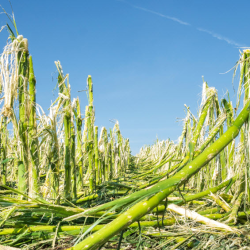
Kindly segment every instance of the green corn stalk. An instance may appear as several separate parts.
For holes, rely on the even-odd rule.
[[[20,159],[18,167],[18,183],[19,191],[25,194],[28,190],[27,180],[28,166],[29,161],[28,161],[27,128],[27,106],[26,97],[27,89],[28,69],[29,65],[28,60],[28,54],[29,56],[28,47],[28,43],[27,39],[22,39],[20,46],[20,50],[17,55],[19,64],[19,77],[18,81],[19,99],[19,137],[21,141],[21,147],[20,151],[21,151]]]
[[[18,155],[17,139],[17,135],[15,129],[13,129],[14,131],[13,141],[13,145],[14,157],[15,157],[13,165],[15,173],[14,175],[15,181],[16,179],[18,183],[18,164],[19,166],[18,162],[19,164]]]
[[[100,133],[99,142],[98,140],[99,156],[99,170],[100,184],[103,181],[105,181],[105,148],[104,141],[106,130],[105,126],[104,128],[103,126]]]
[[[217,167],[218,167],[216,163],[216,158],[214,158],[214,159],[210,161],[207,167],[209,170],[207,177],[208,177],[207,186],[210,187],[214,185],[216,185],[216,181],[218,176],[217,171]],[[211,134],[212,129],[213,129],[215,122],[215,110],[214,103],[215,105],[214,98],[212,99],[211,105],[209,109],[208,116],[208,121],[209,131]],[[214,142],[214,138],[213,137],[212,142]]]
[[[83,134],[83,151],[84,155],[83,160],[84,171],[86,171],[88,168],[87,162],[88,148],[88,133],[87,135],[88,129],[88,122],[89,114],[88,116],[89,111],[89,107],[87,105],[85,108],[85,118]],[[89,173],[88,170],[85,177],[89,178],[88,177]],[[85,178],[84,179],[86,182]]]
[[[241,192],[245,192],[246,196],[249,201],[250,197],[249,178],[249,157],[248,138],[249,137],[248,133],[246,133],[247,126],[244,127],[246,128],[242,128],[241,131],[240,141],[241,145],[241,157],[240,161],[241,171],[239,179],[239,184],[237,187],[237,189],[234,195],[233,201],[235,202]]]
[[[190,162],[193,158],[195,147],[198,139],[200,135],[200,133],[204,123],[207,116],[208,111],[211,104],[213,98],[215,94],[216,93],[214,89],[210,89],[209,97],[207,99],[205,104],[203,105],[200,117],[199,116],[199,120],[192,137],[191,141],[189,143]]]
[[[236,107],[236,111],[239,108],[241,96],[243,82],[244,82],[245,66],[246,56],[246,52],[245,54],[243,50],[243,55],[242,53],[241,57],[239,61],[240,65],[240,79],[238,89],[238,93]]]
[[[1,158],[2,162],[4,163],[1,164],[2,166],[1,174],[2,180],[2,184],[5,185],[6,185],[7,179],[7,163],[5,163],[3,161],[6,159],[7,153],[7,118],[6,116],[2,116],[1,119],[1,136],[0,134],[1,140]]]
[[[39,164],[38,151],[38,140],[36,137],[37,130],[36,125],[36,81],[34,73],[32,57],[30,55],[29,58],[29,94],[30,100],[29,107],[30,105],[29,122],[29,143],[31,163],[29,165],[29,196],[33,198],[35,198],[39,196],[39,183],[38,168]]]
[[[250,50],[248,49],[243,51],[243,55],[244,67],[244,91],[245,89],[244,98],[244,104],[249,100],[250,96],[250,89],[249,91],[250,83]],[[246,127],[245,130],[248,136],[247,135],[246,142],[246,148],[248,149],[248,153],[247,151],[245,155],[249,157],[250,153],[250,135],[249,137],[250,131],[250,118],[248,118],[248,120],[245,126]],[[250,202],[250,192],[249,181],[246,180],[248,180],[250,176],[249,163],[247,163],[246,169],[246,173],[248,176],[248,178],[246,178],[245,187],[246,192],[248,201]]]
[[[57,201],[55,202],[58,203],[59,187],[59,163],[60,163],[58,158],[59,156],[59,150],[57,138],[53,141],[54,145],[53,144],[52,156],[53,154],[52,160],[50,164],[51,164],[51,182],[50,186],[52,189],[52,198]]]
[[[250,82],[249,83],[250,79],[250,50],[248,49],[243,51],[243,57],[242,55],[244,62],[244,91],[245,89],[244,98],[244,104],[246,103],[249,98],[249,92],[250,94],[249,90]]]
[[[83,226],[77,225],[71,226],[67,226],[63,225],[65,226],[59,226],[58,228],[58,232],[74,232],[75,235],[77,235],[81,232],[90,231],[89,229],[91,229],[91,231],[95,232],[103,228],[104,228],[105,225],[97,225],[94,227],[90,226],[92,225]],[[155,220],[156,221],[142,221],[140,222],[140,226],[145,227],[155,227],[164,225],[165,226],[169,226],[174,224],[176,219],[169,217],[167,219],[163,220],[163,223]],[[33,232],[44,232],[42,233],[51,232],[55,232],[57,226],[40,225],[38,226],[33,226],[28,228],[30,233]],[[23,233],[23,232],[28,229],[22,228],[8,228],[1,230],[0,235],[15,235]],[[136,228],[139,226],[137,222],[130,225],[130,228]],[[69,248],[72,249],[74,248]]]
[[[220,106],[219,102],[218,97],[219,96],[215,95],[214,102],[214,106],[217,118],[216,124],[215,127],[220,127],[220,135],[224,134],[223,133],[223,128],[222,123],[223,125],[224,121],[223,115],[225,118],[225,114],[221,112]],[[223,181],[227,178],[225,177],[226,171],[225,153],[223,149],[218,157],[219,163],[219,167],[218,171],[219,171],[218,181]],[[209,133],[211,134],[214,129]],[[221,122],[221,126],[220,124]],[[224,176],[224,180],[223,178]]]
[[[114,140],[113,133],[111,129],[110,130],[110,144],[111,150],[110,148],[111,152],[111,163],[112,175],[111,179],[112,178],[114,177],[115,167],[115,155]]]
[[[117,143],[118,156],[117,167],[117,172],[118,174],[122,174],[123,171],[122,166],[121,151],[122,143],[122,139],[119,127],[119,123],[117,121],[116,125],[116,129]]]
[[[100,158],[99,161],[99,172],[100,182],[105,181],[105,151],[104,140],[104,136],[106,129],[105,127],[102,127],[101,130],[98,143],[99,153]]]
[[[188,151],[189,153],[189,144],[191,140],[191,123],[190,112],[188,112],[187,117],[187,130],[185,138],[185,155]]]
[[[76,198],[77,200],[77,172],[78,172],[76,168],[75,157],[75,131],[73,119],[72,118],[71,127],[71,133],[70,144],[71,150],[70,148],[71,164],[71,168],[72,188],[72,193],[74,201]]]
[[[59,158],[60,152],[56,127],[57,127],[57,124],[56,119],[57,113],[55,113],[51,118],[51,130],[46,130],[49,131],[50,139],[49,145],[50,151],[48,159],[49,160],[50,170],[50,180],[49,178],[50,183],[49,185],[51,188],[51,193],[52,199],[54,199],[58,204],[59,200],[59,169],[60,163]]]
[[[107,146],[107,156],[108,160],[107,158],[108,162],[107,169],[108,176],[108,180],[111,180],[113,175],[112,174],[112,160],[111,156],[112,158],[111,153],[111,143],[109,142]]]
[[[79,192],[82,187],[83,187],[83,161],[82,142],[82,121],[80,107],[80,102],[78,97],[76,100],[76,102],[75,117],[76,123],[77,141],[77,147],[76,151],[77,155],[76,164],[78,167],[79,174],[78,177],[77,188]]]
[[[100,184],[100,178],[99,163],[99,157],[98,142],[98,126],[95,126],[94,129],[94,153],[95,165],[96,179],[96,183],[99,184]]]
[[[225,98],[224,100],[223,98],[222,103],[225,109],[227,116],[227,128],[229,128],[233,122],[233,108],[231,102],[227,102]],[[227,164],[228,168],[231,167],[233,167],[234,149],[234,141],[233,141],[228,145],[227,150]]]
[[[199,147],[195,152],[194,155],[195,157],[201,153],[211,142],[220,131],[225,120],[226,120],[226,116],[225,113],[221,113],[217,120],[217,121],[214,127],[211,129],[209,134],[205,141]]]
[[[236,181],[237,177],[234,177],[226,181],[215,187],[210,188],[202,192],[196,194],[190,195],[185,195],[184,197],[185,201],[183,200],[178,201],[174,201],[175,204],[179,205],[179,206],[184,204],[193,200],[199,199],[210,194],[211,193],[215,193],[225,187],[229,185],[230,184],[234,183]]]
[[[94,120],[93,101],[93,85],[91,76],[88,76],[87,82],[88,90],[89,103],[88,114],[87,126],[88,130],[88,164],[89,162],[88,172],[90,173],[89,182],[89,189],[90,193],[93,193],[94,192],[96,183],[95,178],[95,169],[93,165],[93,153],[94,149],[93,144],[94,146],[94,140],[93,136],[94,132],[93,130],[94,124]]]
[[[185,118],[187,119],[185,119],[182,133],[179,139],[179,143],[177,149],[177,157],[180,157],[181,155],[183,143],[183,141],[185,137],[187,130],[188,117]]]
[[[103,173],[103,177],[104,181],[108,181],[109,180],[108,163],[109,159],[108,158],[108,140],[107,129],[105,128],[103,128],[103,138],[104,154],[104,158]]]
[[[65,81],[68,76],[64,77],[63,74],[61,65],[59,61],[55,62],[55,63],[58,70],[58,82],[59,90],[60,94],[64,95],[66,98],[63,103],[63,110],[64,138],[64,170],[65,174],[64,181],[64,197],[68,200],[72,199],[71,198],[71,190],[72,192],[71,183],[71,166],[70,162],[71,158],[70,153],[70,145],[71,123],[71,109],[70,98],[70,94],[69,83],[66,87]]]
[[[70,199],[71,197],[71,173],[70,154],[70,118],[69,116],[65,114],[64,119],[64,129],[65,137],[64,135],[65,141],[65,162],[64,167],[65,171],[64,190],[64,195],[66,199]]]
[[[127,161],[127,170],[130,166],[131,162],[131,153],[129,139],[126,139],[126,147]]]
[[[227,177],[226,159],[225,154],[225,150],[224,150],[220,152],[220,157],[221,173],[221,178],[223,182]],[[223,131],[223,126],[220,127],[219,135],[222,136],[224,132]]]

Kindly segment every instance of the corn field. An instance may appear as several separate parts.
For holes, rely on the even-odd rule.
[[[86,77],[88,105],[83,109],[79,98],[72,98],[69,75],[64,73],[61,62],[56,61],[58,96],[55,102],[51,104],[48,116],[36,101],[36,87],[35,68],[29,51],[27,39],[7,26],[10,34],[8,41],[1,54],[0,61],[1,110],[0,127],[0,249],[66,249],[70,250],[97,249],[250,249],[249,219],[250,215],[250,94],[249,90],[250,78],[250,50],[243,50],[235,67],[235,73],[239,67],[240,78],[238,86],[237,103],[234,108],[229,96],[219,101],[217,91],[203,80],[202,97],[198,114],[192,114],[189,107],[185,106],[186,116],[183,120],[183,129],[177,144],[170,140],[156,141],[152,146],[144,146],[136,156],[131,155],[129,140],[123,137],[117,121],[112,129],[103,127],[99,128],[95,123],[95,113],[93,83],[91,75]]]

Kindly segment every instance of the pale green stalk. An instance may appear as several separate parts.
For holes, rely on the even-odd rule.
[[[38,150],[38,140],[36,137],[37,132],[36,123],[36,81],[34,73],[32,57],[30,55],[29,57],[29,92],[30,102],[29,104],[30,108],[29,117],[29,141],[30,155],[31,161],[29,165],[29,196],[33,198],[35,198],[39,196],[39,182],[38,169],[39,165]]]
[[[111,150],[110,148],[111,152],[111,167],[112,171],[111,175],[112,173],[112,178],[114,177],[115,167],[115,153],[114,140],[113,133],[111,129],[110,130],[110,144]]]
[[[84,153],[83,160],[83,168],[84,166],[83,172],[87,172],[86,173],[84,180],[86,181],[86,177],[88,178],[89,173],[88,170],[87,158],[88,152],[88,134],[87,136],[88,128],[88,121],[89,117],[88,116],[89,108],[87,105],[85,108],[84,128],[83,133],[83,155]]]
[[[214,127],[210,130],[210,132],[208,136],[201,146],[196,150],[194,154],[195,156],[195,157],[203,151],[220,131],[223,124],[226,119],[226,117],[225,113],[222,113],[218,118],[216,123]]]
[[[109,180],[108,165],[108,139],[107,130],[105,127],[103,130],[103,138],[104,154],[104,158],[103,173],[103,177],[104,181],[108,181]]]
[[[119,126],[116,133],[117,133],[117,138],[118,154],[118,162],[117,166],[118,174],[122,174],[123,172],[123,168],[122,163],[121,154],[122,140],[120,131]]]
[[[99,163],[99,157],[98,142],[98,126],[95,126],[94,129],[94,151],[95,163],[96,179],[97,184],[100,184],[100,178]]]
[[[69,117],[65,115],[64,118],[64,129],[65,137],[64,135],[65,140],[64,143],[65,147],[65,151],[64,155],[65,159],[64,167],[65,171],[64,186],[64,195],[66,199],[70,200],[71,198],[71,173],[70,154],[70,117]]]
[[[107,168],[108,180],[111,180],[112,178],[112,165],[111,150],[111,143],[109,142],[107,146],[107,162],[108,160]]]
[[[75,158],[75,131],[73,119],[72,118],[71,127],[71,140],[70,144],[71,148],[70,150],[71,162],[71,169],[72,189],[72,195],[73,200],[77,199],[77,174],[78,172],[76,167]]]
[[[28,68],[28,54],[29,56],[28,47],[28,43],[27,39],[23,39],[20,46],[21,50],[18,52],[19,72],[18,86],[19,94],[19,137],[21,141],[21,147],[20,151],[21,151],[20,159],[18,167],[18,183],[19,191],[23,193],[27,193],[28,181],[27,177],[28,169],[28,161],[27,128],[27,107],[26,96],[27,90]]]
[[[233,108],[231,102],[227,102],[225,98],[224,100],[223,98],[222,103],[224,106],[227,116],[227,128],[229,128],[233,122]],[[227,150],[227,167],[229,170],[230,166],[232,169],[234,166],[234,153],[235,149],[234,145],[234,141],[233,141],[228,145]]]
[[[184,153],[187,154],[185,153],[189,152],[189,144],[191,140],[191,135],[192,137],[191,132],[191,123],[190,114],[188,111],[187,118],[187,129],[185,139],[185,148]]]
[[[217,170],[216,159],[215,157],[214,159],[210,161],[207,167],[207,179],[208,177],[207,184],[207,188],[211,187],[212,186],[216,185],[216,181],[218,176],[217,174]],[[208,118],[209,133],[211,133],[212,128],[213,130],[215,119],[215,112],[214,101],[214,97],[212,101],[211,100],[211,105],[209,109]],[[214,138],[210,141],[214,142]]]
[[[93,85],[91,76],[88,76],[87,82],[88,88],[89,102],[88,119],[87,123],[88,129],[88,159],[89,167],[88,167],[90,175],[89,180],[89,189],[90,193],[93,193],[95,189],[96,182],[95,177],[95,169],[93,165],[93,161],[94,141],[94,135],[93,137],[94,132],[93,129],[94,125],[94,121],[93,102]]]
[[[71,160],[70,151],[70,139],[71,125],[70,94],[69,86],[66,86],[65,81],[66,77],[63,76],[62,68],[60,63],[59,61],[54,63],[56,64],[58,71],[58,80],[59,92],[65,96],[68,99],[64,100],[63,107],[63,114],[64,134],[64,170],[65,174],[64,181],[64,197],[68,200],[72,199],[71,198],[71,193],[72,189],[71,184],[71,169],[70,158]]]
[[[1,117],[1,133],[2,131],[1,138],[1,159],[2,161],[6,159],[7,153],[7,117],[5,116],[3,117]],[[2,172],[1,170],[2,184],[5,185],[6,185],[7,179],[7,163],[2,163]]]
[[[59,156],[59,146],[57,134],[56,129],[56,116],[54,116],[51,121],[52,133],[50,134],[51,136],[51,143],[50,143],[52,151],[51,152],[51,160],[50,164],[51,168],[51,173],[50,184],[52,197],[56,202],[57,203],[59,202],[58,198],[59,194],[59,163],[60,165]]]
[[[190,156],[190,162],[193,158],[194,152],[197,141],[200,135],[200,133],[204,123],[207,116],[208,111],[211,104],[211,102],[215,94],[215,90],[213,89],[212,89],[208,92],[210,92],[210,96],[207,99],[205,104],[203,105],[200,117],[199,116],[199,120],[194,132],[191,140],[189,144]]]
[[[243,57],[242,55],[244,62],[244,91],[245,89],[244,98],[244,104],[249,100],[250,96],[250,54],[250,50],[248,49],[247,49],[243,51]],[[246,128],[245,130],[247,134],[248,135],[246,139],[247,141],[246,145],[247,151],[247,157],[249,157],[250,155],[250,118],[248,118],[248,120],[246,124]],[[247,195],[248,202],[250,202],[250,187],[248,179],[249,179],[250,175],[249,167],[249,163],[247,163],[246,170],[246,177],[245,188]]]
[[[179,139],[179,143],[176,152],[177,150],[177,156],[178,158],[181,154],[183,145],[183,141],[185,137],[187,130],[188,117],[187,117],[184,122],[184,124],[183,128],[182,133]]]
[[[76,151],[77,155],[76,160],[76,165],[77,163],[79,173],[78,177],[77,188],[79,192],[82,187],[83,187],[83,161],[82,142],[82,119],[81,117],[80,102],[78,97],[76,100],[76,110],[75,115],[76,123],[77,141],[77,147]]]
[[[238,89],[238,94],[236,108],[237,109],[239,108],[241,96],[242,89],[242,85],[244,80],[245,67],[246,53],[243,53],[241,58],[240,59],[240,79]]]
[[[127,161],[127,170],[130,166],[131,160],[131,153],[129,139],[126,139],[126,147]]]

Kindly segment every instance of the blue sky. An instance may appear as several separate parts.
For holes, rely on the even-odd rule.
[[[223,74],[234,66],[239,57],[239,48],[249,46],[249,40],[250,36],[248,30],[249,16],[243,11],[249,9],[250,2],[245,0],[240,2],[230,0],[226,1],[174,0],[132,0],[128,1],[116,0],[67,0],[45,0],[41,1],[21,0],[12,0],[19,33],[29,39],[29,49],[34,61],[34,67],[37,80],[37,102],[47,111],[51,102],[57,97],[57,91],[53,91],[56,84],[56,68],[53,61],[60,60],[65,73],[69,73],[69,78],[72,89],[72,97],[80,96],[83,115],[87,101],[86,92],[77,92],[86,88],[86,80],[88,75],[92,75],[94,86],[94,102],[96,113],[96,126],[109,128],[114,126],[109,119],[115,119],[119,121],[122,135],[130,140],[132,152],[137,153],[142,145],[151,144],[158,138],[177,140],[181,133],[182,123],[177,121],[185,116],[184,104],[190,106],[192,112],[196,115],[200,98],[203,75],[210,86],[215,86],[221,98],[228,90],[232,100],[236,96],[233,89],[232,82],[233,71]],[[8,35],[4,29],[0,34],[0,43],[1,49],[5,45]],[[1,0],[1,4],[9,13],[11,11],[7,0]],[[0,15],[0,26],[4,26],[7,20],[5,15]],[[234,84],[237,91],[238,76]]]

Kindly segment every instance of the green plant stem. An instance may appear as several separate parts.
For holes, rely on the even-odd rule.
[[[94,121],[93,102],[93,85],[91,76],[88,76],[87,82],[88,88],[89,100],[87,124],[88,130],[88,155],[89,171],[90,175],[89,180],[89,189],[90,193],[93,193],[95,189],[96,182],[95,175],[95,169],[93,165],[93,161],[94,141],[93,135],[94,133],[93,129],[94,125]]]
[[[70,153],[70,142],[71,126],[70,95],[70,91],[69,86],[66,86],[65,81],[66,78],[63,75],[63,73],[61,65],[59,61],[54,63],[56,64],[58,71],[58,80],[59,92],[68,98],[64,101],[63,108],[63,114],[64,134],[64,168],[65,172],[64,183],[64,196],[67,200],[71,200],[71,193],[72,189],[71,184],[71,166],[70,162],[71,158]]]
[[[76,122],[77,142],[77,146],[76,153],[77,153],[76,164],[78,167],[79,174],[78,177],[77,186],[77,190],[80,191],[83,187],[83,160],[82,141],[82,120],[80,106],[80,101],[78,97],[76,100],[76,112],[75,116]]]
[[[72,198],[75,200],[77,197],[77,174],[78,172],[76,167],[75,158],[75,130],[73,120],[71,123],[71,140],[70,144],[71,148],[70,150],[71,154],[70,153],[71,159],[71,168],[72,188]]]
[[[94,154],[95,166],[96,176],[96,180],[97,184],[100,184],[100,178],[99,163],[99,157],[98,142],[98,126],[95,126],[94,129]]]
[[[39,165],[38,148],[38,140],[36,136],[37,132],[36,123],[36,81],[34,73],[33,65],[32,56],[29,56],[29,94],[30,100],[29,107],[30,105],[29,123],[29,141],[30,155],[31,161],[29,165],[29,196],[34,198],[39,197],[39,182],[38,169]]]

